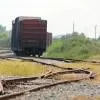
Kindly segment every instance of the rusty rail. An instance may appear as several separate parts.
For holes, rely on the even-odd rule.
[[[76,62],[85,62],[96,63],[100,63],[100,61],[91,61],[79,59],[68,59],[60,58],[56,58],[44,57],[40,57],[40,59],[47,59],[54,60],[61,61],[69,63]],[[23,57],[12,55],[14,56],[0,56],[0,59],[5,59],[9,60],[9,58],[13,58],[20,59],[24,60],[33,61],[33,59],[32,59],[31,60],[32,56],[30,59],[28,59],[24,57],[23,59]],[[33,58],[37,58],[39,57],[34,57]],[[25,58],[26,59],[24,59],[24,58]]]
[[[66,84],[74,82],[78,82],[82,80],[88,79],[92,77],[96,77],[94,76],[93,75],[90,71],[89,75],[86,76],[88,77],[76,79],[68,81],[67,80],[63,81],[56,82],[51,84],[40,86],[39,87],[26,90],[14,93],[10,94],[5,94],[7,95],[0,96],[0,100],[6,100],[17,97],[17,96],[21,96],[26,94],[28,92],[32,92],[41,91],[39,90],[46,88],[44,89],[48,89],[48,88],[62,84]]]
[[[45,88],[46,89],[51,87],[54,86],[61,84],[67,84],[72,82],[76,82],[86,79],[93,78],[97,75],[95,73],[91,72],[86,69],[81,69],[67,68],[63,68],[63,67],[52,64],[48,64],[43,62],[37,61],[31,58],[30,59],[26,58],[18,57],[17,58],[17,59],[21,59],[23,61],[27,60],[33,62],[39,63],[44,65],[48,65],[59,68],[64,69],[64,71],[59,72],[51,73],[47,75],[43,75],[39,77],[30,77],[24,78],[26,77],[22,78],[11,79],[5,80],[1,80],[5,83],[3,84],[7,84],[7,82],[10,83],[11,81],[11,83],[19,81],[23,81],[32,80],[40,78],[47,78],[51,76],[59,75],[63,74],[76,73],[76,74],[79,73],[85,73],[87,76],[83,78],[76,79],[68,81],[68,80],[56,82],[51,84],[40,86],[36,88],[34,88],[27,90],[22,91],[10,94],[2,95],[0,96],[0,100],[4,100],[16,97],[16,96],[20,96],[23,95],[28,92],[35,92]],[[6,57],[2,57],[2,59],[6,58],[4,59],[9,59],[9,56],[8,58]],[[17,57],[10,57],[12,58],[16,58]]]

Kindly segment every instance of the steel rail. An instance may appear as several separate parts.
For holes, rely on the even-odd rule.
[[[92,74],[91,73],[88,75],[86,76],[88,77],[76,79],[68,81],[68,80],[56,82],[51,84],[40,86],[39,87],[26,90],[18,92],[12,93],[13,94],[8,94],[1,96],[0,95],[0,100],[7,100],[12,98],[16,98],[17,96],[21,96],[26,94],[28,92],[32,92],[41,91],[39,90],[46,88],[44,89],[48,89],[48,88],[62,84],[66,84],[74,82],[78,82],[83,80],[88,79],[90,78]]]
[[[57,61],[63,61],[63,62],[67,62],[67,63],[73,63],[73,62],[89,62],[89,63],[100,63],[100,61],[91,61],[92,60],[88,61],[88,60],[82,60],[82,59],[64,59],[64,58],[50,58],[50,57],[33,57],[33,58],[39,58],[39,59],[49,59],[49,60],[57,60]],[[0,59],[6,59],[9,60],[9,58],[23,59],[23,60],[28,60],[31,61],[32,57],[30,57],[30,59],[28,59],[26,58],[27,56],[26,57],[16,56],[15,55],[14,56],[0,56]],[[24,59],[25,58],[25,59]]]
[[[92,73],[92,72],[85,69],[75,69],[73,70],[69,70],[59,71],[54,73],[50,73],[50,72],[45,74],[38,77],[27,77],[17,78],[7,79],[3,79],[1,80],[3,84],[11,83],[16,82],[17,82],[26,81],[24,82],[34,80],[42,78],[48,78],[48,77],[57,75],[68,74],[72,73],[79,74],[79,73],[84,74],[82,73],[88,74]],[[93,74],[94,74],[94,73],[93,72]]]

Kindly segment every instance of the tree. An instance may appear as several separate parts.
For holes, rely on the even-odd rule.
[[[5,33],[6,31],[6,27],[1,25],[0,26],[0,33]]]

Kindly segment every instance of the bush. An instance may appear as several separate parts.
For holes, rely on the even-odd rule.
[[[52,45],[48,48],[47,52],[47,56],[50,57],[56,57],[54,58],[60,57],[64,58],[79,59],[86,59],[90,57],[91,56],[95,55],[100,54],[100,42],[96,41],[93,40],[85,37],[83,33],[79,35],[80,34],[76,33],[75,34],[63,36],[59,39],[54,40]]]

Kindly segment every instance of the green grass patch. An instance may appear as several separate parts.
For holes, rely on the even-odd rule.
[[[53,44],[49,47],[47,51],[47,55],[48,57],[52,57],[57,58],[58,56],[58,58],[73,59],[87,59],[92,56],[95,55],[99,55],[100,57],[100,40],[96,40],[96,41],[92,39],[87,38],[82,34],[79,35],[78,33],[74,33],[74,34],[63,36],[62,37],[58,39],[54,39],[53,42]]]

